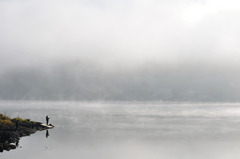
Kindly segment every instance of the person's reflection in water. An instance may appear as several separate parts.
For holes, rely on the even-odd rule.
[[[46,137],[47,139],[49,135],[49,131],[47,130],[46,130]]]

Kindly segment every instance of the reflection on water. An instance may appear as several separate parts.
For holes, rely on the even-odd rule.
[[[228,104],[174,103],[118,102],[102,102],[98,103],[76,102],[11,102],[9,103],[0,103],[1,111],[5,111],[10,116],[18,116],[29,118],[36,121],[46,121],[44,114],[48,114],[51,118],[51,122],[55,124],[55,128],[51,130],[51,137],[49,137],[50,131],[46,131],[38,132],[30,137],[21,138],[21,143],[22,149],[0,154],[0,158],[36,159],[49,158],[56,158],[60,159],[71,158],[75,158],[94,159],[98,158],[119,159],[130,159],[134,158],[141,159],[154,159],[158,158],[171,159],[229,159],[240,159],[240,104]]]
[[[14,131],[11,132],[13,133],[9,133],[8,131],[0,131],[0,151],[1,153],[5,151],[9,151],[17,148],[19,145],[20,138],[16,135],[18,130]]]
[[[49,132],[50,131],[46,130],[46,138],[50,137],[49,136]]]
[[[19,147],[19,140],[17,140],[16,143],[16,147]]]
[[[15,150],[17,148],[21,148],[21,146],[19,146],[20,138],[18,135],[18,130],[14,131],[0,131],[0,152],[3,153],[5,151]],[[46,138],[50,137],[49,136],[49,132],[50,131],[46,130]]]
[[[2,142],[1,140],[0,147],[0,152],[9,151],[13,149],[17,149],[15,148],[18,147],[19,141],[17,141],[14,143],[10,143],[6,140]]]

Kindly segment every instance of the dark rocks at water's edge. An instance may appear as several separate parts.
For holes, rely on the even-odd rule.
[[[43,124],[39,122],[30,121],[29,119],[25,119],[25,120],[18,118],[20,119],[14,118],[16,119],[10,119],[10,121],[9,123],[5,123],[0,120],[0,152],[7,151],[8,151],[12,149],[16,149],[16,148],[18,145],[19,140],[21,137],[28,136],[36,132],[36,131],[40,131],[49,129],[53,128],[53,125],[49,125]]]

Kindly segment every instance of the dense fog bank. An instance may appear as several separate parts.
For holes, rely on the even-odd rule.
[[[93,63],[74,62],[45,67],[20,67],[0,73],[0,99],[9,100],[140,100],[144,100],[189,101],[227,101],[233,102],[240,101],[240,71],[235,67],[230,67],[218,65],[210,66],[212,65],[189,64],[173,65],[147,64],[140,67],[123,69],[124,67],[111,69],[107,69]]]
[[[239,2],[235,0],[222,1],[218,0],[184,0],[180,1],[172,0],[168,1],[164,0],[159,1],[153,0],[130,0],[126,1],[110,0],[95,0],[91,1],[81,0],[43,0],[39,1],[31,0],[20,1],[16,0],[0,0],[0,99],[15,100],[125,100],[210,101],[224,101],[233,102],[240,101],[240,72],[239,68],[240,60],[240,50],[239,39],[240,35]]]

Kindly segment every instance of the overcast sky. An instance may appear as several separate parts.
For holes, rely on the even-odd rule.
[[[0,74],[21,68],[30,68],[35,67],[39,69],[44,68],[50,69],[56,65],[68,68],[65,72],[51,74],[53,80],[61,75],[65,75],[70,70],[76,84],[78,84],[78,79],[85,77],[87,82],[92,79],[98,87],[99,77],[105,82],[107,78],[113,79],[112,86],[119,82],[115,74],[91,76],[97,72],[112,70],[116,73],[127,75],[126,70],[131,72],[132,80],[122,79],[123,87],[114,89],[115,90],[122,89],[122,95],[128,86],[134,84],[134,80],[138,80],[139,85],[134,88],[135,93],[141,87],[146,79],[142,70],[150,70],[146,88],[157,91],[167,85],[167,90],[173,93],[181,87],[179,94],[188,86],[187,92],[194,92],[202,97],[207,92],[214,90],[213,97],[218,98],[217,92],[222,91],[222,97],[234,91],[236,98],[240,100],[238,85],[240,71],[236,68],[240,67],[240,18],[239,1],[235,0],[122,0],[24,0],[0,0]],[[3,75],[1,85],[7,88],[2,93],[14,86],[8,83],[9,88],[5,82],[19,78],[23,82],[36,77],[30,73],[23,70],[21,75]],[[72,83],[68,79],[61,79],[60,84],[55,86],[57,89],[60,85]],[[175,80],[165,84],[160,80],[164,74],[165,81]],[[92,66],[93,70],[85,69],[79,63],[84,63],[88,68]],[[32,85],[23,84],[28,88],[26,92],[32,91]],[[198,81],[190,86],[186,84],[193,81]],[[207,88],[199,93],[201,86]],[[137,70],[136,77],[134,77],[134,70]],[[105,85],[100,89],[106,91]],[[93,82],[85,85],[93,86]],[[225,88],[217,89],[225,84]],[[52,81],[50,76],[46,81]],[[24,86],[21,82],[17,86]],[[199,84],[199,89],[194,87]],[[84,75],[84,71],[90,73]],[[155,86],[154,80],[158,82]],[[10,90],[16,92],[15,88]],[[199,81],[200,76],[203,81]],[[129,94],[133,95],[130,90]],[[8,96],[12,95],[11,91]],[[38,73],[43,77],[42,73]]]
[[[173,63],[197,61],[204,62],[215,62],[225,64],[240,63],[240,47],[239,43],[240,39],[240,12],[239,8],[240,2],[236,0],[137,0],[49,0],[26,0],[22,1],[16,0],[0,0],[0,61],[2,68],[8,65],[24,64],[28,63],[50,62],[69,59],[74,59],[93,60],[110,66],[114,64],[137,65],[147,62]]]

